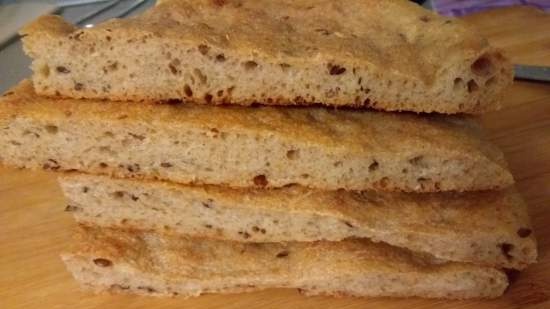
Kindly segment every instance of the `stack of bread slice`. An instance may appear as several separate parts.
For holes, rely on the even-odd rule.
[[[167,0],[136,18],[108,21],[91,28],[78,29],[56,16],[43,16],[22,30],[25,51],[33,60],[33,81],[24,81],[0,98],[0,162],[7,165],[56,171],[70,210],[79,224],[73,250],[61,256],[76,279],[92,290],[157,295],[195,296],[203,293],[251,291],[275,287],[298,288],[306,294],[454,298],[498,297],[508,285],[505,269],[523,269],[536,260],[537,250],[525,204],[512,185],[514,181],[501,152],[489,142],[474,118],[465,116],[498,109],[502,92],[512,81],[512,67],[505,57],[461,21],[440,17],[404,0],[315,0]]]

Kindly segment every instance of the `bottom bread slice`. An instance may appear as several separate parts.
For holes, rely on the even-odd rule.
[[[62,254],[62,258],[73,275],[83,285],[97,291],[109,291],[161,296],[197,296],[204,293],[224,293],[254,291],[269,288],[297,288],[309,295],[325,294],[332,295],[410,297],[444,298],[455,299],[496,297],[502,294],[508,284],[506,275],[502,272],[492,268],[439,260],[429,256],[379,243],[373,243],[366,240],[346,240],[339,242],[325,242],[249,243],[191,238],[175,235],[81,226],[77,231],[75,247],[71,253]]]
[[[525,204],[514,189],[497,192],[444,193],[430,194],[331,191],[312,190],[297,186],[275,189],[232,189],[220,186],[191,186],[165,182],[122,179],[100,176],[72,173],[60,177],[60,183],[75,218],[78,222],[109,227],[137,228],[163,231],[168,230],[185,235],[249,242],[316,241],[320,240],[337,241],[350,237],[365,238],[420,252],[425,252],[445,260],[474,263],[495,267],[522,269],[536,260],[537,250]]]

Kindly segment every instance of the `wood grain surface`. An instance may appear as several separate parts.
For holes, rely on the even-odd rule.
[[[550,308],[550,84],[527,82],[517,82],[510,88],[505,100],[505,107],[502,111],[484,116],[482,120],[488,130],[493,141],[503,149],[516,178],[519,189],[529,205],[539,243],[539,263],[530,267],[516,278],[503,298],[487,301],[448,301],[438,300],[377,298],[373,299],[318,297],[305,298],[293,290],[270,290],[254,293],[230,295],[207,295],[187,300],[177,298],[167,299],[118,295],[95,295],[82,292],[66,271],[58,255],[68,244],[73,223],[70,215],[63,212],[65,204],[53,174],[16,170],[4,168],[0,169],[0,308],[243,308],[408,308],[412,309],[429,308]],[[550,66],[550,16],[532,8],[516,7],[477,14],[466,18],[496,45],[502,47],[515,63],[533,64]]]

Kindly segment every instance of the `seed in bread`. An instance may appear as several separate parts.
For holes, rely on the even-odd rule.
[[[99,100],[54,99],[42,97],[33,92],[31,82],[25,81],[0,99],[0,159],[4,164],[33,168],[41,167],[53,170],[76,170],[117,176],[168,180],[181,183],[214,184],[235,187],[280,187],[291,184],[326,190],[363,190],[370,189],[432,192],[454,190],[458,191],[503,188],[512,184],[513,180],[501,152],[484,138],[482,130],[472,119],[456,116],[398,114],[370,111],[328,110],[324,108],[301,108],[217,106],[185,104],[173,105],[139,104],[124,102],[106,102]]]
[[[499,108],[503,90],[512,82],[512,65],[499,52],[462,21],[439,16],[405,0],[223,0],[166,0],[137,18],[111,20],[91,28],[79,29],[55,16],[42,17],[22,30],[24,49],[33,60],[33,80],[38,93],[42,95],[119,100],[191,100],[199,103],[214,104],[227,103],[247,105],[257,102],[264,104],[303,105],[318,103],[335,106],[370,107],[383,110],[452,113],[478,113]]]

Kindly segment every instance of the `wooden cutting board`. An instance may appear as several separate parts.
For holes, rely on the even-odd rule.
[[[223,308],[419,308],[550,308],[550,84],[527,82],[517,82],[510,89],[505,101],[505,107],[502,111],[488,115],[482,119],[489,131],[493,141],[503,149],[516,178],[518,187],[529,205],[539,243],[540,254],[539,263],[530,267],[519,275],[503,298],[489,301],[455,301],[381,298],[373,299],[317,297],[305,298],[293,290],[269,290],[255,293],[231,295],[207,295],[187,300],[177,298],[165,299],[118,295],[94,295],[80,291],[76,283],[65,270],[58,256],[70,240],[70,231],[74,224],[70,215],[63,212],[65,204],[53,174],[7,169],[0,169],[0,308]],[[550,16],[532,8],[516,7],[477,14],[466,18],[496,45],[502,47],[516,63],[545,65],[550,66]]]

